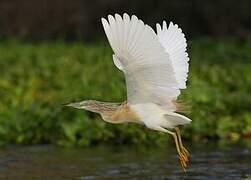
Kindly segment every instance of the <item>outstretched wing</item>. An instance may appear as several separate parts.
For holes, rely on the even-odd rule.
[[[189,58],[187,53],[186,50],[187,45],[185,37],[181,30],[176,23],[175,26],[171,21],[168,28],[167,29],[167,25],[165,21],[163,21],[163,24],[162,29],[160,25],[161,24],[157,24],[157,34],[159,41],[165,49],[165,50],[169,55],[175,74],[176,80],[178,81],[179,87],[180,89],[184,89],[186,88],[186,84],[188,73],[188,69],[189,63],[188,65]]]
[[[177,98],[180,92],[177,81],[176,81],[169,55],[165,51],[151,27],[145,24],[134,15],[130,18],[127,14],[123,14],[123,18],[119,15],[115,13],[115,17],[109,15],[107,20],[102,17],[102,23],[110,44],[114,52],[113,59],[116,66],[124,72],[126,78],[128,102],[132,104],[145,103],[153,103],[165,106],[171,108],[172,104],[171,101]]]

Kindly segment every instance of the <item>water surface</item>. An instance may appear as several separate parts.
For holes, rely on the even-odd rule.
[[[251,176],[251,150],[242,146],[237,145],[221,148],[213,144],[203,144],[190,147],[191,155],[191,163],[185,174],[180,167],[174,146],[170,145],[167,147],[150,147],[139,148],[124,146],[101,146],[89,148],[83,148],[79,147],[71,148],[65,148],[45,145],[41,146],[9,146],[0,148],[0,179],[73,179],[89,180],[96,179],[151,179],[155,180],[162,179],[200,179],[205,180],[218,179],[225,180],[229,179],[233,180],[246,179]]]

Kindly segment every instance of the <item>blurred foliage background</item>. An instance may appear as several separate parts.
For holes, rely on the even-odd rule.
[[[191,60],[188,87],[179,98],[190,107],[186,114],[194,121],[183,129],[185,138],[192,141],[207,141],[208,139],[234,141],[244,138],[249,139],[251,135],[251,26],[251,1],[238,0],[238,2],[230,0],[209,1],[190,0],[147,1],[97,0],[90,1],[80,0],[70,1],[62,0],[44,1],[32,0],[22,1],[14,0],[10,1],[0,0],[0,7],[0,143],[18,143],[25,144],[52,143],[66,146],[75,144],[87,146],[100,143],[125,144],[162,144],[168,141],[167,136],[133,124],[114,125],[103,122],[97,114],[64,107],[62,104],[85,99],[94,99],[106,101],[123,101],[126,97],[126,89],[123,75],[112,63],[112,51],[103,32],[100,18],[110,14],[127,12],[136,15],[155,29],[154,23],[164,20],[176,22],[182,28],[188,40],[188,51]]]

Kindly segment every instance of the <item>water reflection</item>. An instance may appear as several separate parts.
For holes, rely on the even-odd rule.
[[[209,179],[244,179],[251,176],[251,150],[245,147],[237,145],[220,148],[214,144],[201,144],[203,145],[190,147],[191,153],[191,164],[187,171],[187,174],[184,174],[178,163],[176,152],[174,147],[139,148],[122,146],[118,147],[110,147],[102,146],[90,148],[65,148],[50,146],[15,146],[1,147],[0,152],[0,179],[72,179],[80,179],[84,180],[99,179],[157,179]]]

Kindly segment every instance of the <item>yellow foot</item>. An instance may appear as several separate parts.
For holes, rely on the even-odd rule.
[[[181,148],[181,152],[184,154],[188,157],[190,156],[190,154],[188,150],[183,146]]]
[[[186,169],[189,164],[189,155],[188,151],[181,148],[181,153],[179,153],[179,155],[180,163],[184,171],[185,173],[186,171]]]
[[[184,156],[182,155],[179,156],[181,166],[184,172],[186,172],[187,162]]]
[[[185,155],[187,154],[182,153],[181,152],[179,156],[180,158],[181,159],[186,162],[190,161],[189,160],[187,156]]]

